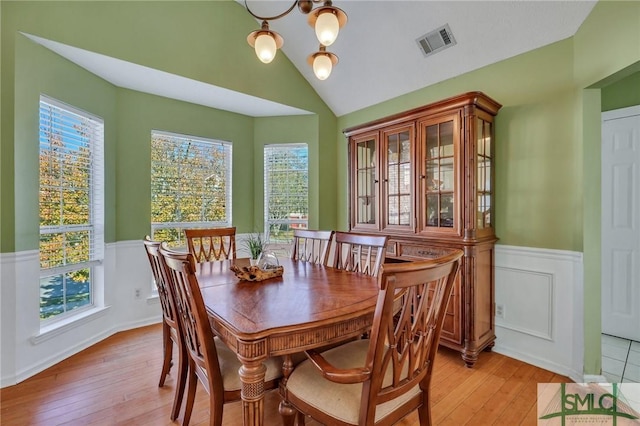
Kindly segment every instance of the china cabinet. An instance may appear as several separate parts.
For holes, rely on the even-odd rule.
[[[471,92],[344,130],[349,142],[349,218],[351,232],[379,233],[389,236],[386,262],[409,261],[413,259],[438,256],[453,248],[462,249],[465,253],[460,275],[449,303],[447,315],[441,337],[441,344],[459,350],[467,366],[472,367],[482,350],[489,349],[494,345],[494,245],[497,239],[493,228],[494,192],[494,119],[501,105],[481,92]]]

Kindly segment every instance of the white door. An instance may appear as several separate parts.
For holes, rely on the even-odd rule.
[[[640,341],[640,106],[602,113],[602,136],[602,322],[602,331],[607,334]]]

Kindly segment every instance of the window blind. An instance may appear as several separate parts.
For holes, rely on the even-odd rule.
[[[102,196],[102,145],[104,130],[103,120],[99,118],[44,96],[40,99],[39,118],[39,151],[40,179],[39,190],[40,236],[40,268],[50,274],[54,269],[57,274],[77,269],[79,265],[86,267],[101,260],[103,256],[102,243],[102,213],[103,209]]]
[[[264,177],[265,209],[265,230],[268,234],[270,241],[288,241],[292,239],[293,230],[297,228],[306,229],[308,222],[308,149],[307,144],[276,144],[264,146]]]
[[[221,226],[230,226],[232,214],[231,208],[232,184],[231,176],[232,144],[228,142],[153,130],[151,140],[151,219],[154,237],[179,245],[182,239],[182,229],[186,227]]]

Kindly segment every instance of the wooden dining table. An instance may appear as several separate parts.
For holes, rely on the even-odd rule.
[[[284,269],[283,276],[256,282],[240,281],[230,269],[232,265],[242,267],[249,266],[249,259],[240,259],[202,263],[197,266],[197,276],[212,328],[215,334],[233,350],[242,364],[239,374],[242,383],[243,425],[248,426],[264,425],[264,381],[266,369],[263,363],[268,357],[283,356],[283,384],[293,368],[291,355],[310,349],[332,344],[360,335],[369,329],[372,323],[378,292],[377,279],[373,277],[306,262],[288,259],[278,259]],[[280,406],[281,414],[293,414],[284,400]]]

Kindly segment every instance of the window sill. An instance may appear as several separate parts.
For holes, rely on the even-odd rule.
[[[110,307],[99,307],[91,309],[69,318],[46,326],[41,328],[39,333],[30,338],[32,344],[37,345],[56,337],[75,328],[83,325],[97,318],[104,316],[109,311]]]

